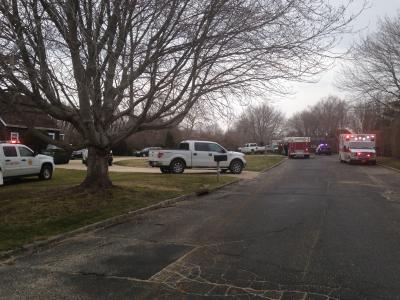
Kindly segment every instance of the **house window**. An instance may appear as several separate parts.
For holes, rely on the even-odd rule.
[[[48,136],[53,140],[55,140],[55,133],[48,133]]]
[[[11,141],[18,141],[19,139],[19,133],[17,132],[11,132]]]
[[[65,134],[59,134],[59,138],[62,142],[63,140],[64,142]]]

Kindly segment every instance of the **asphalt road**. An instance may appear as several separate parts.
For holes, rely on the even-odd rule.
[[[249,298],[272,299],[400,299],[400,174],[377,166],[363,166],[340,164],[335,157],[318,157],[310,160],[297,159],[289,161],[255,179],[246,181],[211,194],[142,215],[122,224],[75,237],[38,253],[19,258],[14,262],[0,266],[0,299],[188,299]]]

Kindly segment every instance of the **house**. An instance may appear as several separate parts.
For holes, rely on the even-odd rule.
[[[58,126],[56,121],[46,114],[37,110],[27,109],[21,109],[17,111],[13,108],[6,107],[5,105],[0,105],[0,141],[10,141],[15,140],[27,145],[35,150],[40,150],[47,145],[35,137],[29,132],[29,128],[33,128],[41,131],[50,137],[55,140],[64,140],[64,135]]]

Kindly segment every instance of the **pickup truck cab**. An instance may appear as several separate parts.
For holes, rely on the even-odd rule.
[[[214,160],[214,156],[223,154],[227,155],[227,161],[220,162],[220,167],[223,172],[229,170],[235,174],[240,174],[247,164],[243,153],[228,151],[217,143],[209,141],[203,141],[187,140],[181,142],[179,145],[178,150],[152,150],[149,154],[149,164],[153,167],[159,167],[162,173],[183,173],[185,168],[216,168],[217,164]]]
[[[19,144],[14,141],[12,142],[0,142],[0,184],[3,184],[3,179],[28,176],[39,176],[40,179],[45,180],[51,180],[54,169],[54,162],[52,157],[35,153],[35,152],[25,145]]]
[[[244,146],[239,148],[239,151],[246,154],[252,154],[261,153],[265,153],[266,149],[265,147],[261,146],[259,146],[255,143],[246,143]]]

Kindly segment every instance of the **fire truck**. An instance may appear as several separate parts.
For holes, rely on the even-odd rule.
[[[373,134],[341,134],[339,138],[339,158],[340,162],[347,162],[351,163],[356,162],[376,164],[376,155],[375,144],[376,136]]]
[[[284,147],[287,147],[287,154],[289,158],[298,157],[310,158],[310,142],[311,141],[310,137],[287,137],[285,138],[284,139]]]

